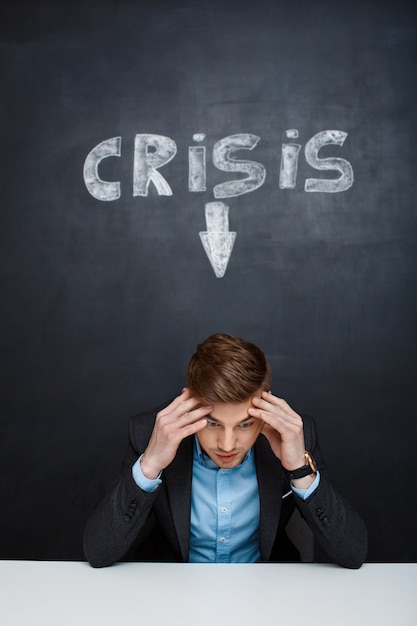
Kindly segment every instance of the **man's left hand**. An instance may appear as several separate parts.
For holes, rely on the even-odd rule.
[[[286,401],[273,395],[271,392],[262,392],[261,397],[255,397],[251,400],[253,406],[248,409],[249,414],[264,421],[262,432],[269,442],[272,450],[276,456],[280,459],[282,466],[289,471],[297,469],[305,464],[305,459],[304,455],[305,449],[303,423],[301,416],[290,407]],[[311,482],[311,477],[305,477],[309,480],[304,482]]]

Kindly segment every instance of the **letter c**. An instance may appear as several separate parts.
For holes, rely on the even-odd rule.
[[[121,157],[121,137],[113,137],[102,142],[95,147],[91,151],[88,155],[84,163],[83,174],[85,184],[90,194],[95,198],[102,201],[110,201],[117,200],[121,196],[120,182],[111,182],[102,180],[99,175],[98,170],[100,164],[102,160],[111,156]]]

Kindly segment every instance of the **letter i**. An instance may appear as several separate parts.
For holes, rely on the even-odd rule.
[[[282,144],[281,162],[279,184],[280,189],[295,188],[297,175],[299,152],[301,148],[301,144],[292,143]],[[286,136],[291,139],[296,139],[299,135],[298,130],[294,129],[290,129],[286,131]]]
[[[206,191],[206,146],[190,146],[188,149],[189,175],[188,180],[188,188],[190,192],[199,192]],[[197,142],[201,142],[205,140],[206,136],[204,133],[197,133],[193,135],[193,140]]]

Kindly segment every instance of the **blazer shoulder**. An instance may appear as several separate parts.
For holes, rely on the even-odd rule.
[[[165,403],[148,410],[130,416],[128,423],[129,439],[135,449],[140,450],[147,446],[154,426],[157,413],[169,404]]]

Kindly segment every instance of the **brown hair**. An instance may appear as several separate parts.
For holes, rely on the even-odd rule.
[[[252,343],[230,335],[218,333],[210,336],[202,343],[198,344],[197,349],[190,361],[187,372],[187,385],[192,394],[209,403],[224,402],[238,403],[244,401],[260,389],[269,390],[271,385],[271,371],[267,360],[262,350]]]

